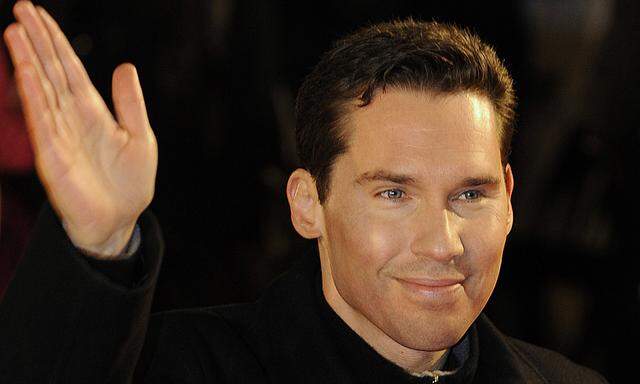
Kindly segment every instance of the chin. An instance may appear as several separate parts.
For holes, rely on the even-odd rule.
[[[436,313],[416,317],[412,316],[406,316],[394,319],[396,326],[387,327],[386,333],[400,344],[404,346],[415,350],[432,351],[439,351],[450,348],[459,342],[463,337],[475,319],[471,319],[463,314],[448,314]]]

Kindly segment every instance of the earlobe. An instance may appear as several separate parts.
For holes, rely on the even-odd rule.
[[[298,168],[290,175],[286,189],[286,193],[290,208],[291,218],[292,223],[296,231],[305,238],[310,239],[314,239],[320,237],[322,233],[322,213],[318,199],[315,183],[312,176],[304,169]]]

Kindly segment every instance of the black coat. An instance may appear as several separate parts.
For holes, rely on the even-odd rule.
[[[57,218],[48,205],[40,214],[29,249],[23,259],[0,307],[0,383],[256,383],[430,383],[431,379],[411,376],[375,352],[331,310],[321,294],[318,256],[312,254],[304,255],[295,267],[272,284],[256,303],[164,312],[148,316],[163,250],[159,226],[150,213],[144,213],[139,222],[142,232],[142,245],[130,268],[103,262],[90,261],[76,250],[66,236]],[[505,336],[498,331],[485,316],[481,315],[467,333],[470,354],[455,376],[441,379],[445,383],[605,383],[604,379],[593,371],[575,364],[558,354]],[[121,276],[122,270],[130,270],[134,275],[127,277]]]

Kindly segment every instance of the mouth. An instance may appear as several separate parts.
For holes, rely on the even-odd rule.
[[[413,297],[421,302],[430,306],[439,306],[451,304],[458,300],[464,289],[463,287],[464,279],[456,277],[432,279],[430,278],[422,278],[404,277],[396,279],[405,290]]]
[[[450,286],[459,285],[464,281],[464,279],[455,277],[447,278],[429,279],[431,278],[418,278],[405,277],[397,279],[403,282],[421,287],[432,288],[445,288]]]

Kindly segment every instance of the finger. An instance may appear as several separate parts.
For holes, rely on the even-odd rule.
[[[16,80],[18,91],[20,97],[25,118],[34,149],[35,154],[41,153],[43,149],[51,144],[56,134],[56,127],[53,121],[52,114],[34,66],[29,63],[25,63],[16,69]]]
[[[25,63],[28,63],[34,66],[36,73],[36,77],[40,82],[48,104],[50,108],[55,108],[57,102],[52,85],[43,73],[39,60],[24,29],[24,26],[18,23],[12,23],[5,31],[4,37],[7,44],[12,61],[16,68]]]
[[[47,77],[53,85],[59,106],[63,101],[62,99],[66,97],[69,91],[66,75],[54,47],[48,32],[40,15],[36,10],[32,3],[27,1],[19,1],[14,7],[14,13],[18,21],[23,24]]]
[[[133,136],[140,136],[146,134],[150,126],[141,87],[135,66],[129,63],[125,63],[118,66],[113,73],[112,90],[113,95],[114,107],[119,124]]]
[[[72,92],[78,94],[86,94],[86,91],[94,89],[89,77],[82,63],[76,54],[68,40],[54,19],[48,14],[44,8],[37,6],[36,8],[39,12],[53,42],[56,51],[64,69]]]

